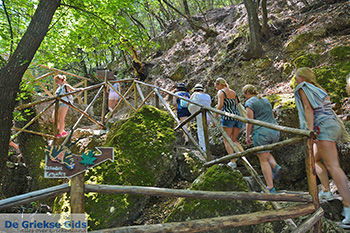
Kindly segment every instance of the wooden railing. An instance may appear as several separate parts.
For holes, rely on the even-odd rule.
[[[187,222],[125,227],[105,230],[109,232],[163,232],[171,230],[171,232],[197,232],[205,230],[212,230],[227,227],[232,227],[284,220],[295,232],[304,232],[312,228],[317,232],[321,231],[321,219],[323,212],[319,205],[318,194],[316,182],[315,164],[312,146],[314,135],[312,131],[292,128],[249,119],[198,104],[183,97],[180,97],[169,91],[150,84],[131,79],[110,82],[105,78],[104,82],[81,90],[56,97],[50,97],[46,99],[17,107],[16,109],[20,109],[46,102],[52,102],[23,128],[18,130],[14,137],[23,132],[27,132],[26,128],[53,105],[57,108],[60,100],[82,114],[72,129],[77,127],[82,117],[86,117],[101,128],[105,128],[105,124],[111,119],[112,114],[106,118],[105,110],[106,88],[110,86],[121,98],[111,113],[115,113],[123,103],[135,113],[141,109],[143,105],[151,102],[150,98],[154,97],[154,105],[158,108],[164,107],[171,115],[177,123],[175,130],[182,129],[207,161],[203,166],[207,167],[217,163],[227,162],[233,158],[242,158],[243,164],[265,193],[218,192],[166,189],[151,187],[96,185],[90,185],[84,184],[84,175],[78,175],[71,180],[71,199],[75,201],[71,211],[75,213],[84,211],[83,207],[84,192],[123,193],[190,198],[236,200],[260,200],[271,201],[276,210],[258,212],[249,214],[197,220]],[[309,195],[297,194],[269,194],[266,186],[245,156],[268,149],[272,149],[301,142],[305,144],[306,169],[308,181]],[[273,144],[251,148],[245,151],[241,151],[226,133],[219,122],[214,118],[213,113],[231,117],[240,121],[298,135],[297,137],[289,139]],[[183,126],[201,112],[205,118],[207,112],[228,142],[234,150],[234,154],[227,155],[219,159],[211,160],[210,150],[208,149],[204,152],[189,131]],[[183,99],[198,106],[200,110],[181,123],[174,112],[164,98],[164,94]],[[99,88],[98,92],[84,111],[61,99],[65,96]],[[101,93],[105,93],[100,122],[87,114],[88,110]],[[111,85],[115,82],[132,82],[124,94],[120,93]],[[315,213],[298,228],[291,218],[306,215],[311,213]],[[308,203],[293,207],[283,208],[275,201],[291,201]],[[206,148],[210,148],[207,121],[203,120]],[[12,204],[24,203],[26,199],[17,197],[18,203]],[[31,131],[45,137],[54,137],[54,136]],[[148,90],[148,94],[143,94],[142,87]],[[130,102],[128,96],[133,97],[133,102]],[[95,232],[105,232],[101,230]],[[55,121],[57,124],[57,115]],[[2,204],[0,200],[0,209]]]

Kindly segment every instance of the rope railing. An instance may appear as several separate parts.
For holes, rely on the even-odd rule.
[[[212,198],[219,199],[224,198],[240,200],[261,200],[270,201],[276,210],[270,213],[282,213],[287,208],[283,208],[275,201],[302,201],[313,202],[313,208],[305,207],[302,212],[298,212],[299,216],[305,215],[319,209],[313,154],[312,147],[310,143],[314,135],[313,131],[298,129],[272,124],[265,122],[246,118],[232,114],[210,107],[204,106],[184,97],[178,96],[167,90],[154,85],[135,80],[129,80],[109,81],[105,79],[104,82],[73,92],[55,97],[50,97],[46,99],[27,104],[16,108],[18,110],[51,101],[57,106],[60,101],[68,105],[73,109],[81,113],[81,116],[74,126],[75,129],[83,116],[87,117],[95,124],[103,128],[112,116],[121,105],[123,103],[135,113],[139,111],[150,99],[153,95],[155,98],[155,105],[159,108],[161,103],[174,119],[177,124],[175,130],[180,129],[184,131],[195,146],[207,161],[204,165],[206,167],[219,163],[226,162],[231,159],[236,158],[242,158],[243,164],[257,182],[263,191],[267,192],[266,186],[245,156],[253,154],[260,151],[274,149],[284,146],[302,142],[307,145],[306,156],[306,165],[310,195],[304,196],[292,194],[271,194],[267,193],[259,194],[255,193],[223,192],[208,192],[188,190],[175,190],[150,187],[138,187],[95,185],[85,185],[86,192],[121,193],[129,193],[147,195],[211,199]],[[261,126],[283,132],[295,134],[300,136],[269,145],[254,147],[241,152],[237,146],[228,136],[219,123],[214,117],[213,113],[230,117],[243,122]],[[200,146],[188,130],[183,126],[198,114],[205,116],[207,111],[216,126],[234,150],[234,153],[215,160],[211,160],[209,149],[205,153]],[[95,120],[87,114],[87,110],[97,98],[101,91],[105,93],[107,86],[115,91],[120,97],[120,99],[109,116],[105,117],[103,111],[101,117],[101,122]],[[180,122],[176,115],[162,95],[165,94],[178,98],[183,99],[190,103],[198,106],[200,110],[194,114],[185,122]],[[82,110],[61,99],[63,97],[94,89],[100,87],[100,89],[86,109]],[[320,226],[319,213],[303,224],[303,229],[309,229],[314,225],[315,232],[319,232]],[[124,95],[113,87],[111,83],[120,82],[128,82],[132,82]],[[299,229],[291,219],[291,217],[283,217],[278,220],[285,220],[288,225],[293,229]],[[142,87],[148,87],[150,91],[145,94],[142,91]],[[206,146],[209,148],[208,133],[206,128]],[[18,136],[19,133],[29,131],[25,129],[14,135]],[[208,127],[205,120],[203,122],[204,128]],[[133,103],[129,101],[129,94],[133,99]],[[219,223],[215,229],[222,228]],[[249,222],[249,225],[258,223]],[[199,223],[203,220],[195,220]],[[137,98],[141,99],[140,104]],[[42,115],[43,111],[38,115]],[[230,216],[234,218],[238,216]]]

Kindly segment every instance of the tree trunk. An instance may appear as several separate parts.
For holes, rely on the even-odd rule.
[[[3,173],[3,168],[6,163],[10,134],[10,130],[12,126],[12,122],[13,118],[12,113],[14,109],[16,96],[19,89],[19,85],[26,70],[45,36],[47,32],[53,16],[60,4],[60,0],[41,0],[39,3],[37,8],[27,29],[19,43],[15,51],[8,61],[0,71],[0,150],[0,169]]]
[[[262,34],[267,34],[269,30],[268,27],[268,19],[267,4],[267,0],[262,0],[261,4],[262,14]]]
[[[187,16],[187,17],[191,17],[191,16],[188,4],[187,0],[183,0],[184,9],[185,13]]]
[[[246,8],[248,16],[249,27],[250,33],[250,41],[248,50],[246,54],[245,53],[246,58],[258,58],[262,56],[262,52],[263,52],[261,43],[261,39],[260,26],[255,3],[253,0],[244,0],[244,4]]]

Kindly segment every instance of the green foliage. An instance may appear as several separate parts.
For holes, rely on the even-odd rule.
[[[175,139],[173,127],[174,121],[170,115],[165,112],[161,111],[149,106],[144,106],[140,111],[121,125],[117,123],[117,130],[111,130],[107,136],[108,140],[105,146],[114,147],[115,153],[115,163],[108,162],[97,166],[88,171],[86,179],[91,183],[122,185],[130,185],[153,186],[158,185],[160,179],[165,176],[171,166],[172,160],[171,150]],[[86,195],[87,199],[86,206],[86,210],[90,214],[89,225],[94,229],[104,228],[108,226],[121,224],[140,207],[141,203],[145,200],[145,196],[127,195],[111,195],[91,193]]]

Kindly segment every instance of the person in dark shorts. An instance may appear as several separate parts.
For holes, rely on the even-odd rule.
[[[180,121],[183,121],[187,119],[191,114],[188,109],[188,102],[182,99],[178,98],[176,98],[176,102],[177,116]],[[187,98],[188,99],[190,99],[190,95],[185,84],[183,83],[179,83],[177,86],[176,90],[175,95]],[[186,145],[187,145],[189,141],[188,137],[184,132],[185,144]],[[187,124],[183,126],[186,130],[188,129]]]

